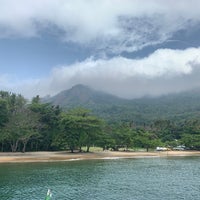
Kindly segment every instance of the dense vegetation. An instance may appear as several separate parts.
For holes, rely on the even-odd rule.
[[[77,85],[69,89],[62,92],[52,97],[46,98],[43,102],[48,102],[54,105],[58,105],[64,109],[67,110],[78,107],[84,107],[92,111],[93,114],[98,116],[104,119],[109,123],[128,122],[133,121],[136,126],[145,124],[151,125],[155,121],[159,119],[164,119],[181,123],[185,120],[198,119],[200,116],[200,91],[196,90],[174,94],[158,97],[145,97],[137,99],[131,99],[131,100],[119,98],[115,96],[98,91],[92,89],[86,86],[82,85]]]
[[[157,146],[175,147],[179,145],[185,145],[187,148],[200,150],[200,121],[197,115],[190,116],[191,109],[184,113],[187,117],[178,118],[170,117],[170,111],[173,112],[172,108],[168,107],[161,117],[157,117],[161,111],[156,109],[152,105],[158,106],[162,101],[149,103],[142,101],[135,104],[130,103],[126,110],[120,99],[115,99],[112,95],[112,100],[105,100],[99,96],[98,101],[104,101],[104,110],[107,110],[107,115],[99,117],[98,112],[95,114],[87,109],[78,107],[74,107],[70,109],[62,109],[58,106],[42,102],[39,96],[34,97],[30,103],[21,95],[2,91],[0,93],[0,145],[1,151],[10,151],[14,152],[19,151],[23,152],[28,151],[35,151],[64,150],[68,149],[73,153],[75,150],[82,151],[82,147],[87,147],[85,151],[89,151],[90,147],[94,145],[106,149],[119,150],[120,147],[126,150],[133,148],[144,148],[148,150]],[[146,115],[141,111],[147,109]],[[86,104],[88,96],[84,96]],[[131,107],[137,108],[135,112]],[[146,105],[145,109],[140,105]],[[98,105],[96,111],[101,108]],[[119,117],[115,117],[118,112]],[[77,101],[77,105],[81,106]],[[119,103],[117,107],[116,101]],[[174,109],[181,109],[174,107]],[[164,107],[168,105],[166,103]],[[151,109],[152,111],[148,113]]]

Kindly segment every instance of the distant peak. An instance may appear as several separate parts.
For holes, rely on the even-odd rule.
[[[80,89],[84,88],[91,89],[87,86],[82,84],[77,84],[71,87],[73,88],[70,89],[73,89],[82,88]]]

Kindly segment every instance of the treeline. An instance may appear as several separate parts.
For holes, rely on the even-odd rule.
[[[139,126],[134,125],[134,122],[128,122],[108,123],[96,116],[92,115],[89,110],[82,108],[78,108],[66,111],[64,111],[58,106],[52,106],[50,103],[41,103],[39,96],[34,97],[30,103],[23,96],[3,91],[0,91],[0,151],[10,151],[14,152],[18,151],[22,152],[29,151],[42,151],[69,150],[73,153],[75,150],[82,151],[82,147],[87,147],[85,151],[89,151],[91,146],[95,145],[104,149],[108,149],[119,150],[120,147],[127,151],[130,148],[146,148],[147,152],[150,148],[154,148],[157,146],[165,146],[174,147],[180,145],[184,145],[190,149],[200,150],[200,119],[193,119],[176,123],[169,120],[156,120],[149,125],[144,124]]]

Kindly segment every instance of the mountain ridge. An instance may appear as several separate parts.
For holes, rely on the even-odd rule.
[[[120,98],[110,94],[100,91],[95,90],[87,86],[79,84],[72,87],[71,89],[62,91],[56,95],[45,100],[45,101],[53,104],[54,105],[58,105],[64,109],[69,109],[77,107],[84,107],[91,110],[95,114],[109,121],[134,121],[137,123],[149,123],[155,120],[160,119],[168,119],[178,121],[187,120],[193,117],[200,117],[200,90],[196,90],[168,95],[164,95],[159,97],[146,97],[135,99],[126,99]]]
[[[118,101],[122,100],[122,99],[113,95],[100,91],[95,90],[85,85],[79,84],[78,84],[67,90],[64,90],[60,92],[56,95],[47,99],[47,100],[55,105],[66,106],[71,105],[70,106],[89,104],[96,104],[104,102],[105,103],[110,103],[113,101]]]

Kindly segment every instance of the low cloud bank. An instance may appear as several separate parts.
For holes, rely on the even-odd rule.
[[[54,68],[49,76],[44,79],[32,80],[9,80],[5,77],[1,76],[0,79],[1,85],[6,89],[21,93],[27,97],[32,97],[38,94],[41,96],[49,95],[53,95],[63,90],[68,89],[77,84],[85,84],[95,89],[104,91],[125,98],[134,98],[147,95],[156,96],[170,93],[183,91],[195,88],[200,87],[200,83],[199,79],[200,75],[200,48],[188,48],[190,49],[182,50],[160,49],[149,56],[142,59],[129,59],[122,57],[117,57],[110,59],[101,59],[95,60],[91,58],[71,65],[58,67]]]

